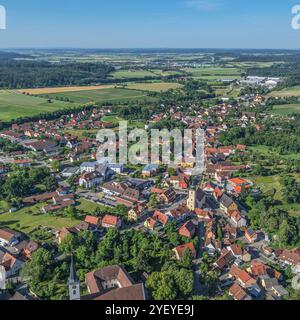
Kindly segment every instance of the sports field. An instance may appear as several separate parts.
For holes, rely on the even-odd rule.
[[[22,117],[33,116],[38,114],[47,112],[51,112],[62,109],[79,106],[77,104],[66,102],[53,100],[50,102],[46,98],[28,96],[15,91],[8,91],[4,90],[0,92],[0,121],[9,121]]]
[[[71,101],[78,103],[85,103],[94,102],[98,103],[105,102],[113,102],[122,101],[135,100],[142,99],[147,97],[147,93],[135,90],[129,90],[121,88],[108,88],[110,89],[91,90],[81,91],[68,92],[48,94],[41,96],[48,97],[53,99],[62,98],[67,98]]]

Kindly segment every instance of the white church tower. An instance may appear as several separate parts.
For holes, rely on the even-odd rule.
[[[69,296],[70,300],[80,300],[80,282],[78,277],[77,276],[74,263],[73,256],[71,257],[70,274],[68,281],[69,291]]]

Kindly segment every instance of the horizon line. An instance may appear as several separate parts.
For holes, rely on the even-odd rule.
[[[53,46],[45,47],[37,47],[32,46],[28,47],[0,47],[0,50],[50,50],[48,49],[57,50],[277,50],[296,51],[300,51],[300,48],[279,48],[271,47],[267,48],[249,47],[243,47],[245,48],[239,47],[124,47],[116,48],[118,47],[113,48],[105,47],[58,47]]]

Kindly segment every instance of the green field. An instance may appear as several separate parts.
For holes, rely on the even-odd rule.
[[[285,104],[287,105],[282,105],[274,106],[272,111],[271,112],[272,114],[283,115],[288,115],[294,113],[300,113],[300,104]]]
[[[273,91],[268,95],[275,97],[288,97],[299,96],[300,98],[300,86],[293,86],[295,87],[286,88],[282,90],[274,91]]]
[[[177,83],[156,82],[154,82],[152,83],[135,83],[129,84],[128,83],[127,88],[131,89],[147,91],[152,91],[157,92],[166,91],[170,89],[176,89],[181,87],[183,86]]]
[[[147,97],[147,94],[143,92],[135,90],[129,90],[121,88],[112,88],[110,89],[92,90],[68,92],[60,93],[56,93],[45,95],[41,95],[45,97],[48,96],[53,99],[60,98],[67,98],[77,103],[83,103],[81,104],[92,102],[100,103],[103,102],[113,102],[143,99]]]
[[[212,68],[205,67],[201,68],[188,68],[182,69],[186,72],[191,73],[193,78],[200,79],[206,79],[210,81],[214,81],[220,79],[239,79],[241,76],[241,70],[237,68]]]
[[[116,115],[108,115],[110,116],[105,116],[101,119],[103,122],[107,122],[115,124],[118,124],[122,119],[120,118]]]
[[[6,91],[2,90],[4,91],[0,91],[0,120],[4,121],[8,121],[22,117],[33,116],[41,113],[50,112],[66,108],[75,107],[78,105],[76,104],[67,102],[57,101],[52,101],[50,104],[47,99],[43,98],[30,96],[21,94],[14,91]]]
[[[58,229],[64,227],[68,227],[76,225],[78,222],[78,220],[57,216],[58,217],[47,215],[49,214],[43,214],[40,209],[44,204],[40,204],[30,207],[26,207],[14,213],[5,213],[0,215],[0,226],[5,226],[22,232],[27,233],[31,232],[34,228],[41,226],[53,227]]]

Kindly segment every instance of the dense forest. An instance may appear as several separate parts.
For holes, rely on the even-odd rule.
[[[0,59],[0,88],[6,88],[10,89],[44,87],[58,86],[75,85],[86,85],[99,83],[104,81],[110,72],[114,71],[114,67],[108,64],[100,63],[77,63],[55,64],[47,62],[41,62],[25,60],[20,60]]]

